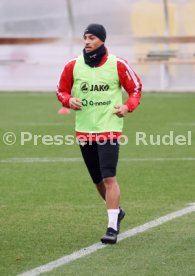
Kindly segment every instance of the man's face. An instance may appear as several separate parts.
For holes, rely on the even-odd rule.
[[[83,38],[84,38],[84,42],[85,48],[86,53],[89,53],[95,50],[100,47],[100,46],[104,44],[104,42],[99,39],[99,38],[92,34],[85,34]]]

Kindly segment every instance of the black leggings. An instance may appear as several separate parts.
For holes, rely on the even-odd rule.
[[[90,175],[94,183],[96,184],[100,183],[103,179],[104,178],[108,177],[112,177],[116,175],[116,169],[118,160],[119,152],[119,144],[117,140],[113,140],[109,141],[103,141],[103,143],[97,142],[85,142],[85,145],[80,145],[81,152],[86,165],[88,169]]]

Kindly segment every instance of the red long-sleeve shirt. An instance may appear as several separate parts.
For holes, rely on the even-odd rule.
[[[138,76],[128,64],[128,62],[121,58],[117,56],[117,68],[119,79],[120,84],[128,94],[128,98],[124,104],[127,105],[129,112],[133,112],[139,104],[140,102],[142,86],[141,82]],[[64,107],[70,108],[69,100],[72,96],[71,93],[74,81],[73,76],[73,72],[74,68],[77,58],[73,58],[67,62],[61,75],[57,91],[57,97]],[[106,53],[97,67],[101,66],[107,61],[108,55],[108,50]],[[88,141],[89,139],[89,134],[85,133],[76,132],[76,136],[84,135]],[[95,140],[98,134],[94,134],[92,138],[90,133],[90,139]],[[107,132],[102,134],[109,138],[111,133]],[[121,136],[121,132],[117,132],[113,134],[117,137]]]

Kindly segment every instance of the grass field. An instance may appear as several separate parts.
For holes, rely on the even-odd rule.
[[[51,145],[51,139],[43,145],[42,138],[46,135],[53,137],[57,135],[74,135],[74,112],[65,116],[56,114],[60,106],[54,93],[2,93],[0,95],[0,255],[0,275],[5,276],[15,275],[47,263],[97,242],[106,230],[107,218],[105,206],[96,192],[80,156],[78,145]],[[122,194],[121,203],[127,214],[121,226],[121,232],[132,228],[171,212],[184,208],[188,203],[195,202],[195,93],[144,93],[141,104],[135,113],[130,114],[125,119],[124,133],[128,138],[128,144],[121,146],[118,170],[118,178]],[[195,215],[192,213],[164,224],[158,227],[123,241],[113,246],[109,246],[88,256],[63,266],[43,275],[148,275],[190,276],[195,275]],[[136,132],[145,132],[148,138],[152,134],[168,135],[173,130],[174,137],[181,134],[187,137],[187,132],[191,130],[191,145],[149,145],[136,145]],[[23,132],[31,133],[33,137],[40,134],[35,146],[32,140],[21,145],[21,136]],[[12,145],[6,145],[3,141],[5,132],[12,132],[16,134],[17,141]]]

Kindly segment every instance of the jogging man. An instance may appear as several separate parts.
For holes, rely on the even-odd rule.
[[[57,96],[64,107],[70,108],[76,111],[76,136],[80,143],[80,147],[82,155],[90,175],[100,195],[106,203],[108,216],[108,226],[105,234],[101,239],[102,243],[107,243],[112,244],[116,243],[121,221],[125,217],[125,212],[120,206],[120,191],[116,176],[116,170],[119,152],[119,140],[122,134],[123,122],[123,117],[136,109],[140,101],[142,85],[139,78],[124,59],[108,54],[108,51],[104,44],[106,37],[106,30],[101,24],[90,24],[84,31],[83,40],[84,38],[84,45],[83,54],[70,60],[66,65],[61,75],[57,92]],[[122,104],[122,99],[121,86],[125,89],[128,94],[128,98],[126,102]]]

